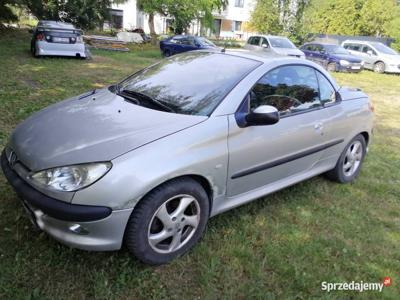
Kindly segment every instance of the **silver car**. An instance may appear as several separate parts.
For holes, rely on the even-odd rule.
[[[274,55],[287,56],[292,56],[305,59],[305,54],[294,45],[288,38],[280,36],[263,35],[254,36],[250,37],[244,47],[245,49],[259,51],[270,54]]]
[[[32,31],[31,50],[32,54],[36,57],[43,56],[70,56],[82,58],[86,58],[88,55],[82,37],[82,31],[76,28],[71,24],[63,22],[53,21],[39,21],[37,27]]]
[[[400,55],[394,50],[379,42],[372,42],[351,40],[347,40],[342,43],[343,47],[348,50],[351,54],[360,58],[365,62],[364,68],[373,70],[378,73],[400,73]]]
[[[35,225],[59,241],[70,246],[88,250],[117,250],[125,243],[128,249],[142,261],[151,264],[166,263],[190,249],[203,235],[208,218],[324,172],[331,179],[344,183],[353,181],[359,173],[371,138],[373,113],[368,97],[358,89],[341,88],[321,66],[306,60],[286,57],[274,58],[243,52],[223,52],[196,51],[173,56],[132,75],[116,85],[86,93],[58,103],[36,113],[16,127],[1,157],[1,165],[7,179],[21,197],[22,203]]]

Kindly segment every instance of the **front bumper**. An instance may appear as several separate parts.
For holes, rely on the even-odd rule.
[[[39,228],[44,231],[57,240],[69,246],[86,250],[96,250],[100,251],[113,250],[117,250],[121,248],[124,233],[127,222],[132,211],[132,209],[117,210],[113,211],[107,207],[71,204],[51,198],[43,194],[36,190],[19,177],[17,173],[12,169],[3,150],[1,157],[1,166],[5,176],[21,199],[23,204],[27,211],[32,222]]]
[[[400,63],[399,65],[395,64],[387,64],[385,67],[385,72],[390,73],[400,73]]]
[[[337,68],[339,72],[357,73],[362,71],[365,68],[359,64],[351,64],[347,66],[343,66],[339,64],[337,64]]]

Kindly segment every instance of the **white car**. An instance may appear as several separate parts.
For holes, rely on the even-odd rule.
[[[348,50],[351,54],[360,58],[365,62],[364,68],[373,70],[378,73],[400,73],[400,55],[394,50],[383,44],[379,42],[358,41],[354,40],[347,40],[342,43],[342,47]]]
[[[87,56],[86,48],[82,38],[82,31],[76,28],[71,24],[63,22],[53,21],[39,21],[38,25],[32,32],[33,34],[31,42],[31,52],[35,57],[44,56],[69,56],[81,58],[86,58]]]
[[[292,56],[305,59],[305,54],[294,45],[288,38],[280,36],[264,35],[256,35],[258,36],[253,36],[249,38],[244,48],[250,50],[262,51],[270,54],[282,56]]]

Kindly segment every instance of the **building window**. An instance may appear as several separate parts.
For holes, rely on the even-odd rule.
[[[234,21],[234,31],[241,31],[242,29],[242,22],[240,21]]]
[[[244,0],[235,0],[235,7],[243,7],[244,5]]]
[[[123,26],[123,10],[111,9],[110,10],[110,26],[113,28],[117,29],[121,29]]]

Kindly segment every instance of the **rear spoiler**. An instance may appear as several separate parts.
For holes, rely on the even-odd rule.
[[[79,29],[75,29],[61,28],[45,27],[39,26],[41,27],[37,27],[37,31],[39,32],[58,31],[64,31],[70,32],[75,34],[79,34],[82,35],[83,33],[83,31]]]

